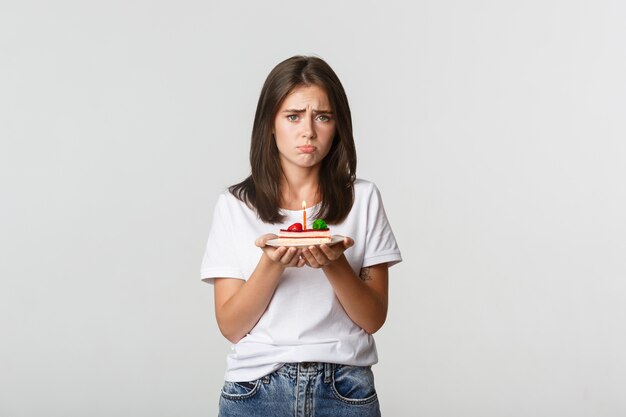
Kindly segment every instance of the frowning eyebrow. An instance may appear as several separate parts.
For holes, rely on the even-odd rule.
[[[282,113],[305,113],[306,111],[306,109],[287,109],[282,111],[284,112]],[[317,114],[322,113],[331,114],[334,113],[330,110],[317,109],[313,109],[313,113]]]

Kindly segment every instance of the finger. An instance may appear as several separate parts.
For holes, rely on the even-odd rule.
[[[297,256],[295,256],[288,262],[282,264],[286,267],[295,267],[297,264],[299,260]]]
[[[340,255],[343,251],[339,251],[339,252],[335,249],[328,246],[328,245],[323,244],[319,247],[322,253],[330,260],[336,260]]]
[[[279,262],[280,260],[284,255],[288,248],[284,247],[278,247],[278,248],[271,250],[264,248],[265,253],[268,255],[271,260],[275,262]]]
[[[316,261],[319,265],[323,265],[327,263],[328,259],[324,253],[318,248],[320,247],[312,246],[310,247],[309,248],[311,254],[312,254]]]
[[[277,235],[273,234],[266,234],[259,237],[255,240],[255,245],[259,247],[263,247],[265,246],[267,241],[273,239],[277,238]]]
[[[280,262],[286,265],[290,264],[297,252],[296,248],[292,247],[289,247],[284,254],[280,259]]]
[[[289,264],[290,267],[302,267],[303,265],[303,261],[301,255],[301,251],[298,249],[295,254],[291,260]]]
[[[342,253],[351,247],[354,246],[354,240],[346,236],[342,242],[332,246],[333,251],[339,256]]]
[[[298,268],[303,266],[304,264],[304,260],[299,253],[295,255],[289,265],[290,267],[294,267]]]
[[[304,248],[306,249],[303,249],[302,254],[304,258],[306,261],[307,265],[313,268],[319,268],[319,265],[320,266],[315,257],[308,248]]]

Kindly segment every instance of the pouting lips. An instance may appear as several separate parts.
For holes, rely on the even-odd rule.
[[[306,145],[298,147],[298,149],[303,153],[312,153],[316,151],[317,149],[315,146]]]

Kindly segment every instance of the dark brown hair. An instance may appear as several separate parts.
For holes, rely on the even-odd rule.
[[[314,85],[324,89],[330,101],[336,122],[336,131],[330,151],[321,163],[319,178],[321,203],[315,217],[324,219],[328,224],[337,224],[344,220],[352,208],[354,197],[354,184],[357,159],[353,135],[351,116],[348,100],[341,82],[330,66],[323,60],[316,57],[294,56],[278,64],[269,74],[262,88],[257,106],[252,132],[250,153],[251,175],[243,181],[230,187],[230,192],[257,212],[260,219],[271,224],[282,222],[284,218],[279,211],[281,202],[280,181],[283,175],[277,147],[272,132],[276,114],[285,98],[297,87]]]

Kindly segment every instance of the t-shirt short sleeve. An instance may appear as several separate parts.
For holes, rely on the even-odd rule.
[[[215,278],[230,278],[245,279],[242,271],[236,258],[236,249],[234,236],[232,228],[232,220],[228,205],[228,198],[224,192],[219,197],[214,210],[212,222],[204,255],[201,267],[201,279],[206,282],[212,284]]]
[[[383,263],[387,263],[390,267],[402,261],[401,253],[390,225],[388,221],[379,190],[373,183],[370,183],[371,187],[369,191],[369,200],[367,208],[367,233],[366,237],[367,243],[365,250],[363,262],[363,267],[371,266]]]

